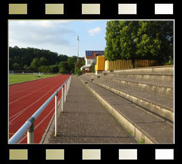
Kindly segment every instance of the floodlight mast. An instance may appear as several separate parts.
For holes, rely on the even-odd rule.
[[[79,36],[77,36],[77,41],[78,45],[77,52],[77,62],[79,59]]]

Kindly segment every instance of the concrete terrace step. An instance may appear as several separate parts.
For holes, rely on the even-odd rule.
[[[124,86],[133,87],[131,88],[138,89],[144,91],[146,91],[160,96],[164,96],[169,98],[173,98],[173,66],[161,66],[157,67],[150,67],[131,69],[122,70],[118,70],[111,72],[105,71],[102,73],[97,75],[97,76],[93,74],[85,74],[85,76],[90,76],[90,78],[94,79],[98,76],[102,79],[120,84]]]
[[[108,76],[100,75],[100,79],[102,79],[108,81],[115,82],[121,85],[122,85],[134,88],[141,90],[147,91],[148,92],[152,92],[154,94],[164,96],[169,98],[173,98],[173,85],[172,83],[162,82],[153,81],[141,80],[136,79],[122,78],[119,76]],[[95,75],[91,75],[90,78],[95,79],[98,77]]]
[[[114,77],[119,77],[125,79],[130,79],[145,81],[160,82],[166,84],[168,84],[172,86],[173,84],[173,74],[160,74],[162,73],[158,74],[160,73],[157,74],[153,73],[143,74],[139,73],[141,74],[132,74],[120,73],[114,72],[116,73],[106,73],[107,76],[105,77],[109,76]]]
[[[152,93],[141,91],[133,88],[120,85],[119,84],[108,81],[98,78],[91,81],[94,83],[126,99],[129,101],[138,105],[158,116],[172,123],[174,118],[173,105],[173,99],[152,94]],[[86,81],[90,81],[90,77],[88,76],[84,76]]]
[[[119,70],[112,71],[115,73],[120,73],[133,74],[137,73],[135,74],[153,74],[151,73],[156,74],[173,74],[174,70],[174,66],[172,65],[168,65],[170,66],[161,66],[149,67],[137,68],[133,69]],[[111,71],[103,71],[107,73]]]
[[[96,84],[90,81],[85,77],[87,76],[80,76],[79,78],[84,82],[88,82],[86,85],[94,94],[99,100],[104,105],[106,106],[111,114],[118,119],[121,124],[134,136],[136,140],[140,141],[144,139],[146,144],[147,143],[173,143],[173,126],[165,121],[153,115],[132,103],[129,102],[119,96]]]

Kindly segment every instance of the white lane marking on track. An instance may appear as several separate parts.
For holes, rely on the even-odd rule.
[[[50,112],[46,115],[46,118],[45,116],[43,120],[39,122],[39,125],[38,123],[34,129],[35,131],[42,123],[51,113],[54,109],[54,107],[53,107]],[[26,138],[27,138],[27,135],[23,137],[19,142],[20,143],[21,142]]]
[[[9,118],[12,118],[15,117],[14,119],[12,119],[10,122],[11,124],[8,124],[11,125],[12,123],[16,118],[18,118],[22,113],[24,113],[29,107],[36,103],[37,101],[31,104],[32,104],[25,108],[23,110],[17,113]],[[56,86],[51,89],[49,92],[56,87],[61,84],[60,83],[62,83],[68,79],[62,80],[60,82],[59,84],[56,85]],[[45,94],[41,98],[45,96]],[[47,94],[48,92],[46,94]],[[69,78],[69,77],[68,77]],[[16,116],[16,117],[15,117]]]
[[[15,117],[14,119],[11,120],[10,123],[12,123],[12,121],[14,121],[16,118],[18,118],[22,113],[24,113],[28,108],[35,104],[36,102],[38,102],[41,98],[44,97],[45,95],[52,91],[51,90],[53,90],[56,87],[61,84],[58,84],[55,86],[53,88],[43,95],[43,96],[40,97],[39,99],[34,102],[36,101],[28,106],[30,105],[19,112],[15,114],[9,118],[10,120],[11,118]],[[61,82],[62,83],[62,81]],[[16,116],[16,117],[15,116]],[[11,125],[11,124],[10,124]]]
[[[30,105],[19,112],[8,118],[10,118],[10,119],[20,113],[23,113],[21,112],[28,108],[34,104],[47,94],[53,90],[57,85],[43,95],[38,99],[35,101],[33,102],[35,103],[30,104]]]
[[[22,98],[19,98],[9,103],[9,105],[22,99],[23,98],[28,96],[34,93],[35,92],[36,92],[50,85],[50,84],[47,85],[41,88],[30,93],[26,95],[21,97]],[[54,83],[54,82],[53,81],[53,83]],[[52,84],[52,83],[51,82],[51,84]]]
[[[23,88],[19,88],[17,85],[17,89],[14,89],[17,90],[20,92],[12,93],[14,94],[9,94],[9,97],[21,92],[23,92],[30,89],[37,87],[37,85],[37,83],[35,86],[35,83],[33,87],[29,87],[27,88],[26,86]],[[41,82],[40,85],[38,85],[39,86],[42,86]],[[22,90],[23,89],[26,88],[28,89]],[[50,80],[53,81],[55,79]],[[33,82],[35,81],[31,81],[29,82]],[[41,78],[40,80],[42,80]],[[20,90],[22,91],[20,91],[18,90]],[[44,80],[45,80],[45,79],[44,78]],[[40,82],[40,81],[39,80],[39,82]],[[13,91],[14,91],[14,90],[13,90]]]

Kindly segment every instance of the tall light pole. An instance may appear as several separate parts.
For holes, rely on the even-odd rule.
[[[77,36],[77,41],[78,45],[77,52],[77,62],[79,59],[79,36]]]

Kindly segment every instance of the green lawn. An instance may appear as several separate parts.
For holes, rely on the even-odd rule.
[[[39,75],[16,75],[12,74],[10,75],[9,76],[9,85],[23,82],[28,81],[36,80],[39,79],[43,78],[50,77],[58,75],[59,74],[49,75],[41,75],[40,77],[36,77]]]

